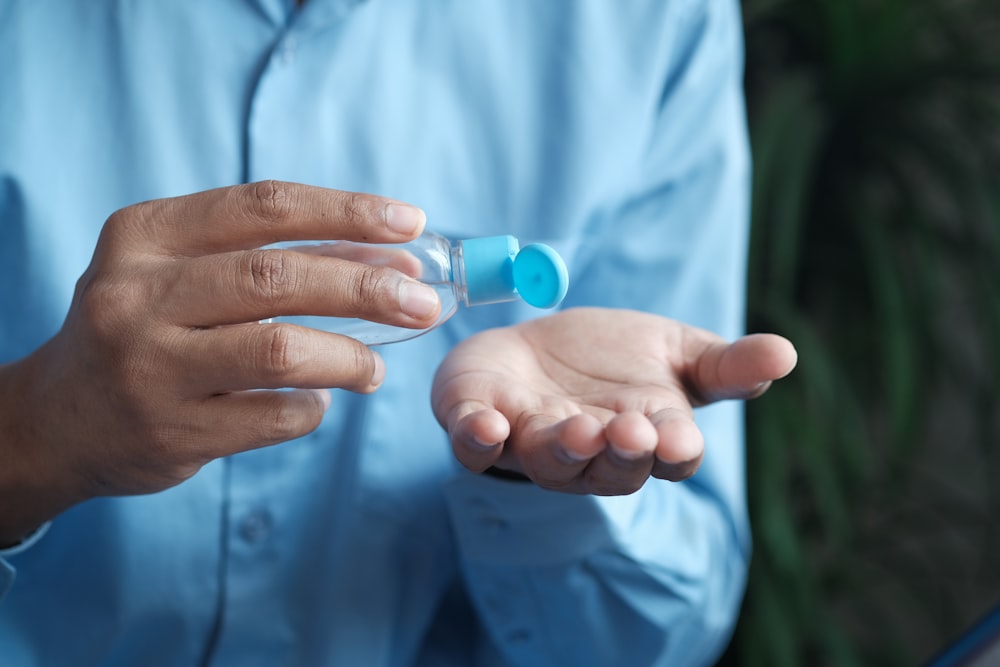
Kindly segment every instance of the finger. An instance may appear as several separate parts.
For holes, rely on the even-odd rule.
[[[465,401],[455,406],[449,414],[447,421],[447,429],[451,440],[453,451],[458,461],[473,472],[481,472],[496,464],[504,450],[504,442],[510,434],[510,424],[502,413],[478,401]]]
[[[652,454],[658,443],[658,432],[650,419],[640,412],[632,411],[618,414],[607,423],[605,430],[611,454],[625,460],[632,459]]]
[[[111,216],[105,226],[104,235],[109,243],[119,241],[150,252],[190,256],[250,248],[286,240],[313,240],[342,239],[370,242],[399,242],[409,240],[421,232],[426,221],[423,212],[414,207],[379,196],[335,190],[279,181],[263,181],[212,190],[184,196],[141,203],[121,210]]]
[[[339,388],[362,393],[373,392],[382,382],[385,375],[384,363],[378,354],[358,341],[346,337],[285,323],[271,324],[253,324],[189,331],[178,339],[175,354],[184,356],[184,367],[199,370],[186,378],[188,395],[208,395],[252,389],[265,389],[291,387],[306,388]]]
[[[385,266],[393,268],[415,279],[420,279],[423,272],[423,266],[420,260],[409,250],[405,246],[377,245],[344,241],[332,241],[326,242],[306,244],[284,245],[285,249],[317,256],[332,257],[377,266]]]
[[[657,431],[648,419],[640,413],[631,412],[618,414],[603,428],[608,446],[591,461],[583,476],[585,491],[597,495],[627,495],[641,488],[651,474],[657,442]]]
[[[607,447],[603,425],[595,416],[581,413],[564,419],[549,415],[537,415],[520,421],[507,446],[505,456],[500,459],[500,467],[523,473],[538,485],[546,489],[573,492],[584,492],[580,478],[592,460]]]
[[[440,313],[441,300],[433,288],[407,277],[395,269],[277,249],[255,249],[178,261],[164,268],[163,283],[169,286],[161,299],[165,315],[170,321],[188,326],[210,326],[257,321],[281,315],[311,315],[341,317],[356,317],[405,327],[422,328],[433,324]]]
[[[680,481],[686,479],[695,473],[700,466],[704,452],[704,438],[697,426],[690,411],[669,408],[652,415],[650,419],[657,433],[657,441],[652,476],[672,481]]]
[[[213,433],[211,440],[212,452],[206,452],[209,458],[217,458],[290,440],[306,435],[318,427],[330,401],[329,393],[321,390],[304,390],[272,391],[266,390],[229,393],[213,397],[203,404],[201,414],[202,430]]]
[[[688,352],[694,360],[693,371],[689,378],[689,389],[697,405],[724,399],[749,399],[763,394],[771,382],[787,375],[796,366],[797,354],[789,340],[773,334],[755,334],[743,337],[730,344],[717,340],[703,341],[696,349]]]

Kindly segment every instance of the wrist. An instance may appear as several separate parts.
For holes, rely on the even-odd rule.
[[[46,445],[45,428],[47,417],[41,414],[38,408],[40,401],[34,398],[33,367],[35,360],[31,357],[0,366],[0,460],[5,461],[0,470],[0,548],[12,548],[28,540],[55,516],[83,499],[77,495],[72,476],[56,450]]]

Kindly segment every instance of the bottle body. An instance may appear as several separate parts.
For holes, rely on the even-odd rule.
[[[568,285],[567,271],[562,259],[548,246],[533,244],[520,248],[517,239],[509,235],[472,238],[453,243],[442,235],[427,230],[419,237],[405,244],[366,244],[342,241],[320,242],[312,244],[282,244],[287,249],[393,268],[432,287],[441,299],[441,309],[437,322],[425,329],[412,329],[358,319],[312,316],[280,316],[270,321],[287,322],[352,337],[368,345],[380,345],[412,339],[442,324],[454,314],[460,305],[481,305],[522,299],[534,307],[549,308],[558,304],[565,295]]]
[[[446,238],[436,233],[428,231],[412,241],[404,244],[369,245],[340,241],[322,242],[312,245],[295,244],[290,248],[372,264],[391,266],[432,287],[437,293],[441,302],[441,311],[435,323],[426,329],[414,329],[379,323],[361,319],[313,316],[284,316],[273,318],[272,322],[287,322],[351,337],[371,346],[405,341],[421,335],[441,325],[456,312],[460,303],[467,305],[461,244],[454,245]]]

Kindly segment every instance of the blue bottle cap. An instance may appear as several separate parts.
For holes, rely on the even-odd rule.
[[[520,296],[527,304],[540,308],[550,308],[556,306],[564,297],[568,288],[568,271],[561,257],[550,247],[540,244],[530,244],[520,249],[516,238],[509,235],[467,239],[461,242],[467,297],[469,306],[515,300]]]
[[[568,273],[566,265],[560,255],[549,246],[535,243],[527,245],[518,252],[513,262],[513,281],[518,293],[525,302],[537,308],[552,308],[559,304],[566,295],[568,288]]]

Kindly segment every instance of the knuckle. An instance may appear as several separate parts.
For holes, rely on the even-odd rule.
[[[140,202],[114,211],[105,221],[102,231],[102,245],[115,245],[132,237],[148,226],[148,222],[153,214],[154,202]]]
[[[105,344],[111,344],[124,337],[126,333],[138,324],[137,309],[146,301],[144,291],[135,281],[117,281],[100,276],[86,275],[79,282],[77,287],[76,306],[84,327]]]
[[[265,327],[256,350],[257,369],[264,377],[273,380],[286,379],[300,367],[304,359],[303,348],[298,333],[294,328],[278,324]]]
[[[356,305],[365,310],[373,309],[379,303],[391,298],[391,291],[394,280],[384,267],[378,267],[362,264],[357,267],[353,282],[354,288],[353,297]]]
[[[265,423],[271,439],[280,440],[285,440],[293,437],[298,434],[301,429],[301,419],[297,411],[292,410],[287,404],[280,403],[267,414]]]
[[[149,304],[155,303],[154,291],[139,280],[118,279],[101,276],[85,275],[78,284],[73,306],[67,320],[67,330],[83,346],[82,363],[86,364],[88,371],[113,387],[118,399],[137,415],[146,415],[142,397],[148,394],[150,387],[160,385],[169,380],[161,375],[164,362],[175,350],[175,340],[150,323],[156,319],[156,314]]]
[[[351,358],[350,362],[355,385],[359,388],[367,387],[371,383],[374,370],[374,363],[371,351],[364,344],[358,343],[351,346]]]
[[[109,216],[105,222],[102,230],[106,237],[118,238],[130,225],[130,221],[135,212],[138,211],[142,204],[136,204],[115,211]]]
[[[280,223],[287,219],[292,209],[293,200],[289,184],[281,181],[269,179],[248,184],[242,191],[245,195],[244,206],[252,217],[264,224],[271,225]]]
[[[260,433],[261,440],[268,442],[282,442],[302,435],[312,429],[316,420],[295,404],[284,400],[279,396],[275,396],[261,413],[258,426]]]
[[[244,254],[245,262],[244,273],[247,277],[247,284],[253,301],[257,302],[261,301],[274,305],[280,302],[294,286],[294,265],[289,254],[280,250],[268,249],[257,249]]]
[[[361,193],[349,192],[344,194],[342,215],[349,224],[360,226],[369,223],[373,213],[371,197]]]

